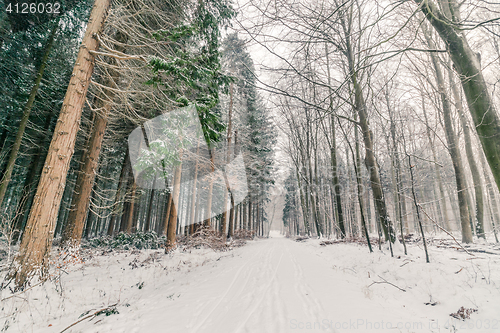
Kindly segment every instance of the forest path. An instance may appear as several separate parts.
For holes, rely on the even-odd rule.
[[[323,256],[319,249],[284,238],[272,238],[250,242],[246,246],[233,250],[220,260],[202,267],[196,267],[182,278],[149,295],[143,295],[140,302],[145,305],[137,307],[126,317],[128,332],[159,332],[163,328],[170,332],[201,333],[205,332],[236,333],[252,332],[259,333],[274,333],[303,331],[338,332],[335,328],[348,328],[349,323],[357,320],[361,314],[379,312],[380,305],[368,301],[357,280],[350,284],[353,277],[352,271],[347,273],[337,270],[331,262],[331,256]],[[167,300],[168,295],[175,295]]]
[[[388,249],[370,254],[365,244],[339,243],[322,247],[318,238],[301,242],[277,237],[250,241],[244,246],[225,252],[215,252],[209,249],[179,249],[166,256],[161,250],[127,251],[97,256],[83,265],[78,265],[65,276],[60,286],[50,283],[25,293],[26,298],[11,298],[3,305],[5,313],[22,310],[9,332],[59,332],[92,311],[117,303],[117,312],[83,321],[71,327],[66,333],[164,333],[277,333],[300,332],[395,332],[400,333],[433,332],[461,332],[474,333],[495,332],[499,331],[500,295],[498,284],[500,280],[500,256],[485,254],[474,257],[454,249],[430,246],[431,263],[426,263],[420,244],[408,245],[409,255],[403,256],[401,247],[395,246],[395,257],[391,257]],[[469,321],[454,320],[450,315],[462,306],[479,310]]]

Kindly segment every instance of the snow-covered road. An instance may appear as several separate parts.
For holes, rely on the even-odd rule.
[[[80,322],[65,332],[110,332],[237,333],[326,332],[500,332],[500,273],[498,256],[473,258],[455,250],[431,247],[431,264],[425,263],[421,249],[414,245],[409,247],[410,255],[391,258],[387,251],[370,254],[365,246],[356,244],[339,244],[320,246],[318,240],[299,242],[284,238],[278,237],[247,242],[245,246],[227,252],[217,253],[210,250],[195,250],[191,253],[178,251],[168,256],[162,255],[154,262],[147,259],[154,251],[131,254],[119,254],[96,257],[64,278],[63,297],[58,299],[47,285],[43,291],[51,297],[40,297],[41,291],[28,295],[30,316],[33,320],[30,331],[18,322],[19,331],[58,332],[77,320],[84,310],[94,310],[115,302],[119,313]],[[461,306],[478,309],[467,322],[454,320],[449,315]],[[47,304],[43,310],[32,311],[37,302]],[[15,331],[15,322],[8,331]]]
[[[456,294],[468,289],[464,286],[449,286],[447,291],[439,291],[449,283],[453,284],[455,276],[446,277],[446,269],[451,273],[459,270],[452,266],[440,268],[441,263],[425,264],[419,254],[406,259],[391,258],[388,253],[369,254],[365,247],[353,244],[320,247],[317,241],[302,243],[283,238],[272,238],[265,240],[259,240],[234,250],[230,255],[203,267],[198,267],[169,284],[145,292],[122,318],[114,318],[116,322],[113,326],[116,330],[120,324],[124,332],[236,333],[327,332],[449,332],[453,323],[450,313],[457,310],[472,294]],[[499,301],[492,304],[490,317],[486,316],[492,332],[497,332],[494,320],[498,320]],[[404,291],[385,283],[369,285],[376,281],[381,282],[383,277],[398,286]],[[436,301],[438,305],[434,306],[424,303]],[[457,255],[455,251],[445,250],[453,256]],[[477,292],[478,302],[484,297]],[[455,328],[459,329],[460,322],[455,321]],[[172,293],[174,300],[166,299]],[[443,257],[448,263],[450,258]]]

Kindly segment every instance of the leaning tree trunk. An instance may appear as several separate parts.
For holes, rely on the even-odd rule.
[[[76,246],[80,244],[90,201],[90,197],[94,182],[101,149],[108,121],[109,114],[113,105],[113,99],[115,95],[115,90],[109,89],[104,89],[96,99],[97,106],[95,109],[99,110],[95,115],[90,139],[84,150],[82,158],[82,165],[76,183],[75,191],[73,196],[67,223],[63,233],[62,242]],[[118,71],[114,68],[117,64],[115,58],[110,58],[109,63],[113,66],[110,70],[110,76],[105,79],[104,86],[106,87],[115,88],[119,75]],[[120,43],[117,51],[123,52],[125,48],[121,45],[127,40],[126,36],[117,33],[117,41]]]
[[[10,153],[6,168],[1,181],[0,188],[0,206],[5,198],[6,191],[11,179],[16,160],[19,152],[22,140],[28,121],[35,99],[36,95],[38,91],[51,49],[54,43],[55,36],[58,29],[58,23],[52,29],[43,54],[39,69],[38,70],[34,84],[32,88],[27,102],[24,107],[23,114],[16,136],[15,140]]]
[[[445,131],[449,151],[455,173],[461,225],[462,233],[462,241],[466,243],[470,243],[473,241],[468,208],[467,195],[467,191],[464,171],[461,159],[457,138],[453,128],[451,113],[451,105],[445,89],[445,81],[440,67],[439,60],[434,53],[430,53],[430,55],[433,65],[439,93],[443,108],[442,110],[443,114]],[[435,46],[429,34],[424,25],[423,27],[424,35],[430,49],[435,49]]]
[[[12,224],[14,228],[13,239],[13,244],[17,243],[19,235],[21,234],[32,204],[42,167],[43,167],[42,163],[47,155],[43,148],[47,146],[48,140],[46,137],[52,132],[54,124],[51,127],[52,120],[55,115],[53,110],[47,117],[42,137],[34,157],[30,164],[29,170],[26,176],[20,201],[16,209],[16,215]]]
[[[366,221],[365,216],[364,204],[362,195],[363,191],[362,177],[361,172],[361,164],[360,147],[357,127],[355,127],[355,157],[353,153],[353,164],[355,171],[356,176],[357,190],[358,200],[360,211],[362,227],[366,238],[370,253],[373,252],[370,239]],[[352,147],[351,152],[352,154]]]
[[[101,33],[109,9],[111,4],[111,0],[95,0],[94,6],[88,22],[87,28],[77,57],[76,62],[48,153],[35,198],[16,260],[17,264],[12,266],[18,269],[10,274],[15,280],[16,289],[22,289],[31,278],[39,272],[43,279],[47,277],[48,257],[53,238],[54,230],[69,167],[74,148],[82,111],[94,66],[94,57],[90,52],[98,49],[99,45],[98,40],[95,36]]]
[[[420,5],[421,10],[445,43],[456,70],[459,75],[469,109],[484,152],[498,188],[500,188],[500,119],[486,85],[478,58],[469,46],[466,38],[461,29],[459,23],[453,24],[448,23],[449,19],[439,9],[436,4],[428,0],[413,0]],[[456,5],[454,1],[450,1],[452,5]]]

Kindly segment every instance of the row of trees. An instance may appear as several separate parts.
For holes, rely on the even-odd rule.
[[[488,91],[488,82],[497,82],[496,17],[481,6],[481,1],[421,1],[387,4],[355,0],[343,2],[333,1],[320,1],[279,2],[279,6],[267,6],[265,10],[255,1],[248,5],[261,11],[255,27],[241,24],[251,36],[274,55],[279,66],[270,66],[270,75],[276,78],[275,83],[266,85],[266,89],[276,96],[274,100],[282,121],[280,125],[289,140],[284,148],[294,163],[286,183],[284,221],[290,233],[368,237],[373,231],[393,243],[397,232],[404,243],[404,234],[413,233],[424,235],[425,230],[461,231],[463,242],[472,243],[474,234],[481,238],[493,231],[495,238],[498,224],[498,170],[497,151],[499,122],[493,96]],[[270,27],[279,27],[280,36],[263,39],[256,33]],[[483,46],[482,56],[472,51],[467,39]],[[480,64],[486,61],[491,66],[483,71]],[[286,50],[290,57],[272,50]],[[468,12],[466,19],[461,17],[460,12]]]
[[[49,254],[54,237],[60,236],[62,245],[78,246],[82,238],[116,234],[120,232],[154,232],[167,235],[167,249],[175,247],[176,235],[195,233],[202,224],[217,230],[225,237],[231,237],[237,228],[264,234],[266,217],[264,207],[267,200],[266,190],[272,183],[272,146],[275,140],[267,111],[255,89],[252,60],[237,35],[229,35],[223,45],[220,30],[236,14],[228,2],[216,0],[204,2],[141,0],[120,1],[98,0],[67,7],[63,15],[36,21],[24,30],[14,29],[13,18],[2,23],[8,34],[2,36],[2,70],[9,81],[2,83],[3,157],[0,199],[3,215],[1,233],[14,243],[20,240],[19,251],[5,285],[14,280],[17,288],[22,288],[35,276],[46,277]],[[208,150],[205,154],[186,151],[174,160],[172,172],[163,176],[168,186],[141,187],[137,166],[132,163],[128,143],[129,135],[137,128],[145,130],[146,121],[191,104],[199,118]],[[248,196],[236,205],[229,187],[204,189],[208,194],[207,199],[196,192],[196,176],[226,167],[239,153],[243,157],[248,185]],[[227,205],[221,214],[212,217],[212,196],[223,196]],[[180,186],[191,179],[195,180],[193,187]]]

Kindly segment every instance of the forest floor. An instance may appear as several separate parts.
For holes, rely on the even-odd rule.
[[[435,239],[429,247],[431,263],[427,265],[421,243],[408,244],[408,256],[403,255],[400,244],[395,248],[395,257],[391,257],[389,250],[375,248],[371,255],[363,244],[338,242],[320,246],[322,240],[312,239],[296,241],[275,235],[271,238],[250,241],[244,246],[218,253],[209,249],[178,250],[166,255],[162,250],[120,251],[88,250],[58,271],[60,277],[15,295],[6,290],[1,292],[0,330],[10,332],[61,332],[72,324],[65,332],[121,332],[226,333],[249,332],[256,333],[305,332],[500,332],[500,247],[492,244],[474,245],[470,255],[446,242]],[[458,316],[471,317],[465,320],[453,318]],[[473,310],[459,312],[460,307]]]

